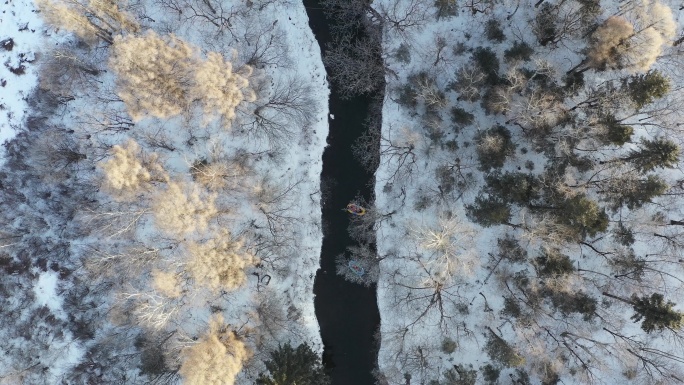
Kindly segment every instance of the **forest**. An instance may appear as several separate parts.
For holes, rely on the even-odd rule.
[[[358,283],[377,286],[381,318],[378,382],[392,384],[466,385],[487,384],[677,384],[684,382],[682,287],[682,196],[684,184],[680,160],[682,140],[682,52],[681,3],[656,0],[616,1],[580,0],[540,1],[488,0],[375,0],[369,9],[365,1],[339,1],[337,7],[366,15],[366,44],[341,45],[338,53],[323,59],[347,68],[355,61],[375,64],[357,72],[333,71],[331,79],[349,94],[367,93],[379,76],[387,80],[382,109],[382,130],[371,130],[357,142],[357,155],[370,168],[376,168],[375,201],[369,203],[369,214],[354,220],[349,230],[360,242],[340,256],[339,273]],[[360,277],[345,265],[352,260],[372,273]],[[381,45],[382,61],[372,61],[372,45]],[[376,232],[377,245],[364,236],[370,231]],[[366,150],[379,144],[379,155]]]
[[[301,3],[269,0],[223,2],[194,0],[125,1],[39,0],[33,8],[44,25],[30,19],[31,27],[44,43],[23,70],[7,81],[20,83],[35,68],[38,83],[26,99],[29,111],[16,137],[5,145],[4,162],[0,173],[1,243],[0,250],[0,313],[4,346],[0,355],[0,384],[226,384],[243,383],[276,384],[283,375],[300,384],[325,377],[320,362],[320,338],[313,308],[313,276],[318,268],[321,234],[319,179],[322,153],[327,133],[327,84],[321,60]],[[1,49],[11,55],[21,55],[24,24],[17,22],[16,32]]]
[[[16,137],[7,143],[0,178],[0,291],[3,349],[0,353],[0,384],[327,384],[311,291],[322,245],[320,158],[326,145],[329,84],[342,96],[377,95],[368,129],[353,147],[359,162],[375,173],[375,199],[359,202],[366,215],[352,217],[348,232],[357,243],[338,257],[338,275],[376,289],[382,323],[378,331],[377,385],[684,384],[684,312],[682,308],[684,231],[682,151],[683,4],[670,0],[325,0],[326,13],[343,22],[332,29],[334,45],[319,48],[311,33],[303,5],[294,0],[36,0],[43,47],[8,67],[17,82],[34,67],[38,84],[26,99],[28,112]],[[0,35],[0,51],[12,52],[13,42]]]

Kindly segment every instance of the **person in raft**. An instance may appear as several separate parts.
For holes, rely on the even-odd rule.
[[[360,216],[365,214],[366,210],[362,207],[354,203],[349,203],[344,210],[354,215]]]

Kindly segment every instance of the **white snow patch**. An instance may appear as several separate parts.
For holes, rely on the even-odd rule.
[[[2,4],[0,16],[0,42],[11,40],[14,44],[10,52],[6,48],[0,47],[0,96],[0,143],[4,143],[15,136],[27,112],[26,98],[37,82],[37,75],[35,68],[36,53],[43,39],[41,33],[43,24],[37,14],[35,5],[32,0],[7,0]],[[3,155],[0,151],[0,159]]]
[[[36,284],[33,289],[36,299],[36,304],[40,306],[47,306],[54,314],[60,314],[62,310],[62,299],[56,292],[57,286],[59,279],[58,273],[53,271],[48,271],[39,275]]]

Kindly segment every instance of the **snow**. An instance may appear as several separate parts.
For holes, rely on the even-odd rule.
[[[37,82],[36,66],[33,62],[42,44],[42,39],[41,35],[43,24],[35,11],[35,7],[32,0],[6,0],[0,7],[0,42],[12,38],[14,46],[11,51],[0,47],[0,75],[0,143],[4,143],[15,136],[20,127],[27,110],[26,98]],[[9,68],[18,68],[25,65],[25,73],[20,75],[11,72]]]
[[[93,165],[109,156],[107,148],[133,137],[147,153],[158,153],[169,175],[191,184],[190,165],[202,159],[211,159],[218,151],[225,156],[243,159],[251,171],[231,190],[216,197],[223,208],[221,223],[211,222],[212,230],[228,224],[232,236],[249,240],[245,246],[262,261],[246,271],[247,281],[239,290],[217,293],[199,288],[179,304],[172,323],[178,330],[179,345],[205,332],[210,314],[220,308],[227,323],[236,329],[260,327],[261,318],[254,306],[270,302],[276,326],[273,336],[262,329],[264,336],[249,341],[261,349],[238,381],[252,381],[261,369],[269,351],[284,343],[307,343],[317,352],[323,349],[314,309],[313,280],[318,269],[322,239],[319,183],[328,129],[328,84],[318,45],[310,29],[304,6],[298,1],[278,1],[257,11],[256,7],[230,21],[238,37],[226,32],[209,38],[211,26],[189,20],[172,31],[205,51],[216,50],[240,64],[250,47],[243,37],[258,30],[261,43],[276,42],[272,61],[254,71],[254,77],[278,85],[294,79],[310,102],[310,118],[286,117],[287,133],[274,139],[258,135],[235,123],[228,130],[216,122],[201,125],[199,119],[145,119],[137,123],[134,130],[107,131],[90,123],[110,112],[126,116],[121,103],[93,105],[97,92],[112,92],[114,75],[110,72],[101,75],[94,89],[75,90],[75,99],[54,110],[35,112],[46,115],[40,127],[67,127],[74,130],[69,138]],[[150,284],[149,272],[114,277],[97,275],[111,273],[102,268],[91,271],[87,263],[104,255],[124,252],[132,245],[161,248],[158,266],[174,272],[185,264],[185,252],[154,226],[154,218],[147,213],[122,237],[106,233],[107,225],[116,225],[115,220],[101,225],[91,212],[77,208],[67,220],[53,206],[59,206],[59,182],[52,164],[45,167],[51,171],[43,180],[18,181],[15,188],[30,200],[16,205],[17,214],[7,225],[13,229],[34,218],[46,230],[38,235],[39,224],[28,234],[48,246],[56,240],[66,244],[69,262],[47,250],[48,268],[18,277],[11,296],[33,296],[21,305],[28,317],[35,309],[47,308],[45,327],[53,343],[31,361],[37,365],[24,376],[34,383],[76,382],[70,370],[88,356],[88,369],[107,371],[98,381],[115,383],[123,377],[135,384],[146,381],[128,361],[102,362],[97,349],[122,348],[121,357],[128,355],[137,336],[135,330],[121,330],[113,304],[118,295],[153,301],[161,297]],[[20,77],[10,73],[5,66],[0,67],[0,79],[7,79],[6,87],[0,89],[0,103],[4,105],[0,121],[2,140],[10,140],[22,130],[23,120],[30,114],[25,99],[35,88],[37,66],[52,46],[73,41],[71,34],[41,25],[30,0],[14,0],[0,6],[0,39],[13,38],[13,51],[0,50],[0,58],[12,65],[18,64],[20,54],[35,60]],[[21,357],[38,348],[17,338],[8,343],[9,353],[0,354],[0,378],[12,379],[27,361]],[[178,17],[154,1],[146,1],[138,10],[146,12],[143,27],[167,32],[170,25],[178,25]],[[78,336],[49,324],[53,316],[67,324],[73,316],[86,322]],[[79,167],[73,173],[81,181],[97,181],[101,176],[97,167]],[[89,191],[88,200],[97,199],[103,207],[116,209],[118,204],[103,192]],[[272,188],[280,199],[274,202],[263,200],[257,195]],[[96,65],[106,69],[107,50],[98,48]],[[31,175],[39,174],[34,153],[27,154]],[[149,204],[150,194],[133,203],[133,209]],[[234,0],[234,7],[247,9],[244,1]],[[202,242],[202,234],[193,233],[187,236]],[[13,144],[20,145],[27,137],[19,135]],[[11,323],[2,332],[14,333]],[[39,255],[28,255],[34,265]],[[28,22],[28,31],[17,31]],[[88,327],[93,327],[93,337],[87,334]],[[164,142],[171,150],[154,144]],[[106,369],[97,369],[98,364],[106,365]],[[11,256],[15,249],[6,249]]]
[[[498,276],[526,270],[534,275],[533,265],[497,263],[497,239],[508,233],[518,238],[530,257],[538,254],[541,243],[521,230],[499,225],[485,228],[473,223],[466,217],[464,207],[479,195],[483,180],[473,143],[476,134],[497,124],[506,125],[512,131],[517,150],[501,171],[519,171],[540,174],[548,162],[514,124],[506,124],[512,115],[485,114],[479,102],[457,101],[458,93],[446,91],[447,107],[442,109],[444,121],[438,125],[439,140],[430,140],[428,126],[417,113],[397,103],[397,88],[407,83],[408,76],[423,71],[434,77],[438,89],[445,90],[459,67],[469,66],[470,50],[480,46],[491,48],[500,59],[515,40],[527,42],[536,49],[529,67],[549,62],[556,71],[551,75],[560,78],[569,69],[582,61],[581,49],[587,43],[580,39],[568,39],[558,46],[540,47],[529,23],[537,15],[532,3],[518,3],[520,8],[492,3],[492,9],[474,14],[460,6],[457,16],[436,20],[433,8],[420,1],[375,0],[372,6],[378,10],[388,9],[399,13],[410,4],[427,11],[418,26],[397,32],[387,25],[384,38],[385,64],[395,73],[387,76],[386,96],[382,113],[382,155],[376,176],[375,207],[379,213],[394,213],[379,224],[377,246],[381,270],[377,293],[381,319],[379,370],[389,384],[408,383],[405,376],[409,375],[411,384],[429,383],[434,380],[444,381],[443,374],[459,363],[478,371],[478,384],[482,383],[481,367],[492,362],[484,350],[490,328],[520,351],[530,364],[523,367],[538,384],[541,368],[535,365],[546,359],[566,384],[606,383],[640,383],[642,371],[633,382],[624,378],[625,368],[637,368],[631,357],[619,358],[603,350],[605,346],[617,346],[620,342],[602,330],[600,321],[582,322],[580,314],[563,315],[556,311],[557,321],[546,317],[536,328],[517,325],[514,318],[502,315],[503,295],[510,295]],[[608,261],[584,245],[558,245],[582,271],[565,282],[570,293],[585,292],[598,300],[598,313],[608,318],[627,335],[644,335],[638,324],[628,320],[633,311],[623,304],[602,302],[601,288],[610,291],[613,283],[606,285],[592,271],[609,271]],[[477,256],[470,275],[462,266],[445,279],[434,274],[439,261],[436,244],[426,241],[426,229],[438,229],[442,220],[451,218],[458,226],[459,234],[470,234],[471,252]],[[544,328],[596,338],[595,342],[573,341],[589,351],[600,353],[605,365],[595,378],[585,377],[571,353],[566,363],[554,361],[554,355],[563,348],[546,336],[534,333]],[[636,255],[648,255],[657,247],[648,236],[654,222],[646,218],[657,209],[652,207],[638,212],[621,211],[610,218],[636,224],[637,242],[634,247]],[[458,170],[470,187],[446,191],[438,174],[440,165]],[[682,285],[677,281],[682,273],[679,269],[673,278],[653,279],[653,285],[667,292],[682,309]],[[453,106],[458,106],[475,115],[473,123],[455,133],[447,111]],[[507,40],[499,44],[486,39],[485,23],[495,17],[500,22]],[[589,87],[629,73],[587,71],[584,78]],[[532,224],[530,210],[517,208],[512,215],[512,223]],[[630,145],[600,150],[596,155],[599,159],[609,159],[628,149]],[[682,167],[657,173],[671,181],[682,180]],[[409,46],[411,62],[400,61],[394,54],[401,44]],[[414,148],[415,162],[399,157],[396,152],[401,146]],[[667,337],[647,337],[643,340],[654,338],[653,345],[677,349],[677,345],[666,341]],[[501,368],[500,384],[517,375],[516,368]],[[657,201],[672,210],[671,216],[678,217],[681,204],[664,204],[669,198],[664,197]],[[659,131],[638,129],[633,138],[652,137]],[[606,16],[615,11],[618,2],[602,2]],[[448,44],[437,60],[438,37],[443,37]],[[442,344],[449,340],[457,342],[456,350],[449,352]],[[501,61],[500,74],[505,74],[514,64]],[[595,244],[609,249],[611,236]],[[444,145],[451,139],[459,146],[454,150]],[[439,298],[434,295],[436,283],[442,285]],[[442,304],[447,318],[439,318]],[[644,290],[634,284],[633,291]],[[577,103],[585,95],[576,95]],[[676,11],[680,4],[670,5]]]
[[[41,273],[38,278],[33,289],[36,299],[36,304],[40,306],[47,306],[54,314],[61,314],[62,310],[61,302],[61,298],[56,292],[59,279],[58,273],[50,270],[49,271]]]

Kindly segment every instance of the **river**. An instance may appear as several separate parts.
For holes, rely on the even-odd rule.
[[[346,281],[335,273],[335,257],[345,251],[347,246],[354,244],[346,232],[350,217],[342,209],[358,194],[371,201],[373,196],[374,175],[362,167],[352,156],[352,144],[365,131],[364,122],[369,113],[371,96],[360,96],[343,100],[339,96],[335,86],[331,83],[331,93],[329,103],[330,112],[334,118],[329,119],[330,130],[327,140],[328,146],[323,155],[323,167],[321,176],[323,236],[321,259],[321,267],[316,276],[314,287],[316,312],[324,345],[323,363],[331,376],[333,385],[372,385],[376,383],[372,372],[377,366],[377,343],[375,337],[380,322],[375,287],[366,288]],[[323,52],[331,39],[328,22],[318,0],[304,0],[312,30]]]

